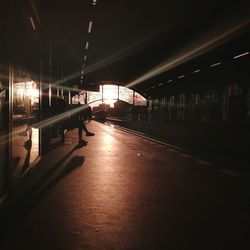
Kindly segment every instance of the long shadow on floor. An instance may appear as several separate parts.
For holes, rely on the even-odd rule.
[[[25,220],[30,211],[37,205],[44,195],[46,195],[50,190],[52,188],[61,180],[79,167],[83,166],[85,159],[83,156],[77,156],[73,157],[63,170],[60,171],[60,172],[54,179],[50,180],[49,179],[60,167],[63,163],[75,150],[80,148],[81,146],[77,145],[60,160],[44,175],[33,185],[27,190],[27,192],[5,208],[2,212],[0,216],[0,242],[4,241],[4,240],[18,225],[20,223]]]
[[[84,164],[85,158],[80,156],[74,156],[66,166],[60,173],[60,174],[48,183],[41,189],[36,193],[34,198],[38,201],[52,188],[61,180],[79,167],[80,167]]]

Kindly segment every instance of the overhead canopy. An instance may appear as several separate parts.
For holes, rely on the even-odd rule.
[[[67,82],[74,84],[78,83],[86,86],[101,81],[118,81],[129,87],[145,92],[146,88],[151,88],[155,83],[160,84],[161,80],[171,76],[173,72],[178,75],[182,73],[183,65],[188,66],[199,61],[201,57],[203,61],[210,57],[212,51],[239,37],[242,44],[249,44],[249,19],[250,7],[248,1],[239,1],[225,4],[219,1],[181,0],[128,1],[120,0],[76,0],[72,1],[52,0],[27,0],[23,1],[12,0],[5,2],[1,17],[8,27],[7,47],[12,46],[12,54],[19,58],[18,62],[22,63],[26,60],[35,62],[34,55],[39,49],[42,55],[47,54],[51,55],[50,61],[53,72],[62,72]],[[223,53],[228,54],[228,48],[224,48]],[[230,49],[235,47],[232,42]]]

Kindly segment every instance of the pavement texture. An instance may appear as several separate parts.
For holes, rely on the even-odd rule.
[[[77,140],[77,131],[73,130],[67,134],[65,144],[59,146],[43,157],[39,163],[22,181],[16,191],[20,196],[3,217],[0,234],[1,239],[0,250],[28,249],[32,250],[79,249],[233,249],[250,249],[250,179],[247,175],[232,171],[186,152],[92,121],[88,126],[89,130],[95,133],[95,136],[85,138],[89,143],[85,146],[76,146]]]

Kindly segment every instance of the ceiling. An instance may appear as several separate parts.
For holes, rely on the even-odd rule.
[[[114,0],[75,0],[71,1],[55,0],[33,0],[21,1],[10,0],[13,5],[5,5],[7,19],[11,27],[18,26],[10,37],[11,42],[19,36],[19,43],[27,45],[26,37],[22,35],[24,26],[35,40],[34,31],[41,30],[44,37],[42,42],[49,40],[52,57],[52,64],[58,64],[63,71],[64,77],[72,84],[79,83],[83,86],[101,81],[116,81],[133,88],[145,88],[149,86],[152,80],[193,60],[198,57],[205,56],[210,51],[249,30],[249,18],[250,8],[249,1],[236,1],[226,4],[222,1],[204,0],[172,0],[136,1]],[[91,32],[88,32],[90,21],[92,22]],[[12,53],[21,53],[20,48]],[[88,47],[86,50],[86,42],[88,42]],[[22,22],[26,24],[21,26]],[[31,25],[35,25],[35,29]]]

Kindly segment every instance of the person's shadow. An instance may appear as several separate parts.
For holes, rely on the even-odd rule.
[[[21,174],[22,175],[24,174],[30,165],[30,157],[32,145],[32,140],[29,140],[25,141],[24,145],[23,145],[27,152],[26,155],[22,169]]]
[[[9,207],[5,211],[0,211],[0,222],[1,220],[0,229],[0,243],[6,239],[7,235],[11,235],[12,230],[14,230],[16,226],[24,220],[29,213],[54,186],[61,180],[79,167],[83,166],[85,159],[83,156],[74,156],[62,170],[60,171],[59,168],[62,164],[70,155],[70,154],[81,146],[77,145],[60,160],[43,176],[21,197],[20,197]],[[52,177],[52,175],[56,170],[60,172],[55,178],[49,181],[49,177]],[[28,152],[31,145],[32,144],[28,144],[27,146]],[[29,157],[27,155],[27,163]]]
[[[57,184],[60,180],[68,175],[79,167],[80,167],[84,164],[85,158],[81,156],[74,156],[66,166],[60,173],[57,177],[52,180],[41,190],[36,194],[35,199],[37,201],[38,201],[52,188]]]

